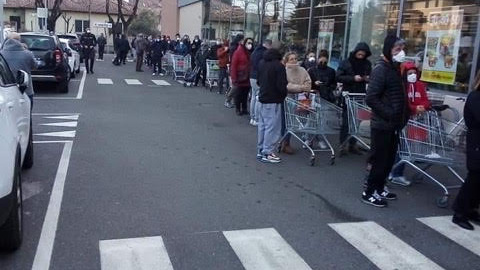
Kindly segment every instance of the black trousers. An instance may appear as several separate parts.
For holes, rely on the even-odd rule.
[[[99,44],[99,59],[102,59],[103,60],[104,51],[105,45],[100,46]]]
[[[242,87],[234,86],[238,89],[235,90],[235,94],[234,98],[236,110],[238,112],[246,113],[247,111],[248,95],[250,88],[251,87]]]
[[[152,59],[153,69],[153,73],[162,73],[162,60],[161,58],[159,59]]]
[[[382,130],[371,128],[371,154],[368,159],[368,161],[371,165],[371,169],[368,176],[366,194],[373,194],[375,190],[380,193],[384,190],[385,182],[394,164],[399,142],[399,132],[392,130]]]
[[[476,211],[480,205],[480,171],[470,171],[469,169],[465,183],[462,186],[459,192],[453,205],[453,209],[456,214],[467,215],[474,211]]]
[[[93,69],[94,64],[95,60],[95,51],[92,49],[85,49],[83,52],[85,61],[85,65],[87,72],[87,73],[92,71]]]
[[[228,72],[226,67],[221,67],[219,73],[219,92],[223,92],[224,88],[224,82],[226,82],[226,86],[228,90],[229,86],[229,83]]]
[[[202,78],[202,86],[205,86],[206,84],[206,68],[207,67],[203,68],[197,73],[195,80],[194,85],[197,86],[201,76]]]
[[[136,67],[136,71],[140,71],[142,68],[143,62],[143,58],[144,54],[142,53],[137,53]]]

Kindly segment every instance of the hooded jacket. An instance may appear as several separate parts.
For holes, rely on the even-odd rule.
[[[250,75],[250,63],[249,54],[247,50],[244,45],[239,45],[235,52],[233,54],[230,69],[231,67],[230,73],[233,85],[237,87],[250,87],[249,73]]]
[[[419,79],[419,72],[415,64],[411,62],[407,62],[403,64],[403,76],[405,83],[407,96],[411,114],[415,114],[418,106],[422,106],[426,109],[429,109],[431,106],[427,95],[425,83],[421,82]],[[413,69],[417,71],[417,80],[414,84],[407,81],[407,71]]]
[[[3,48],[0,52],[3,56],[7,62],[14,76],[16,77],[19,70],[23,70],[29,74],[29,85],[25,91],[30,97],[34,94],[32,82],[31,73],[32,69],[36,68],[36,64],[34,56],[32,52],[25,49],[21,43],[17,40],[13,39],[7,39],[4,44]]]
[[[284,65],[280,62],[282,57],[279,51],[275,49],[268,49],[264,54],[263,58],[260,62],[258,72],[257,83],[260,87],[259,92],[259,101],[262,103],[283,103],[287,94],[287,83],[288,85],[286,70]]]
[[[384,57],[377,62],[377,63],[371,74],[369,84],[366,95],[366,102],[369,107],[371,107],[373,114],[371,122],[371,128],[383,130],[401,130],[406,124],[409,118],[410,112],[407,100],[404,83],[399,70],[394,64]],[[393,45],[390,46],[386,41],[384,50],[390,51]]]
[[[262,59],[265,52],[266,50],[267,52],[267,48],[262,45],[259,45],[254,51],[251,56],[252,67],[251,71],[250,78],[255,79],[259,78],[258,77],[258,70],[260,62]]]
[[[366,76],[370,76],[372,69],[372,64],[367,58],[372,55],[369,46],[365,42],[361,42],[356,45],[355,49],[351,52],[348,59],[342,61],[339,66],[337,70],[336,77],[338,82],[343,83],[343,90],[353,93],[366,93],[366,81],[356,82],[354,79],[355,75]],[[355,54],[359,51],[365,51],[366,55],[364,59],[360,60],[356,59]]]
[[[333,92],[336,87],[336,76],[335,71],[333,68],[326,66],[323,67],[319,65],[308,70],[308,72],[311,78],[312,84],[312,89],[318,91],[321,97],[329,101],[333,102],[335,98],[334,97]],[[319,85],[315,84],[316,81],[320,81],[322,83]]]
[[[469,94],[465,104],[464,113],[464,117],[467,128],[466,144],[467,154],[467,166],[468,170],[477,172],[480,171],[480,109],[479,111],[480,103],[480,89],[476,89]]]

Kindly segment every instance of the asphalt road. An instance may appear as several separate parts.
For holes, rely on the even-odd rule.
[[[86,75],[82,83],[83,72],[70,84],[70,93],[63,95],[50,91],[49,85],[38,88],[34,111],[35,166],[23,175],[25,219],[25,239],[21,249],[12,254],[0,253],[0,269],[172,269],[309,269],[480,269],[480,226],[472,235],[450,228],[445,235],[421,222],[418,218],[451,216],[451,210],[438,208],[434,202],[442,193],[438,187],[427,181],[419,181],[410,187],[390,187],[400,199],[390,203],[388,208],[379,209],[360,203],[366,156],[349,156],[337,158],[335,166],[329,165],[329,154],[320,154],[314,167],[308,166],[308,155],[295,143],[296,155],[284,156],[282,164],[264,164],[255,160],[256,129],[248,124],[249,118],[236,116],[233,110],[223,107],[224,97],[203,88],[186,88],[169,77],[154,77],[172,85],[156,85],[152,80],[151,72],[137,73],[133,63],[118,67],[111,65],[108,55],[106,62],[96,62],[95,74]],[[133,244],[123,258],[112,258],[103,240],[160,237],[159,247],[142,252],[142,243],[137,250]],[[433,174],[443,181],[456,183],[444,168],[436,168]],[[449,224],[448,219],[438,219],[433,223],[444,227]],[[138,79],[141,85],[128,85],[124,79]],[[121,267],[115,267],[115,261],[129,261]],[[336,144],[337,136],[330,136],[332,143]],[[272,241],[271,232],[279,237]],[[160,260],[159,254],[168,254]],[[141,268],[142,260],[148,266]]]

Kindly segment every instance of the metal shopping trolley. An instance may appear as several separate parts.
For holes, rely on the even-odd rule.
[[[299,141],[305,148],[309,150],[311,154],[310,160],[310,164],[312,167],[315,163],[316,152],[330,152],[331,154],[330,161],[333,165],[335,161],[335,152],[326,136],[330,134],[338,134],[341,124],[341,108],[323,99],[313,93],[310,102],[300,101],[287,97],[284,104],[285,108],[286,133],[281,141],[283,141],[288,134],[290,134]],[[327,144],[328,148],[326,149],[314,149],[302,139],[302,136],[311,137],[317,137],[317,139],[321,139]]]
[[[436,111],[429,111],[425,113],[409,120],[406,127],[400,132],[400,141],[398,153],[400,157],[400,161],[394,165],[394,168],[402,163],[410,166],[420,174],[421,174],[438,185],[443,189],[444,194],[437,199],[437,206],[443,208],[448,206],[449,189],[458,188],[460,185],[452,186],[447,186],[432,176],[426,171],[433,165],[438,165],[447,167],[450,172],[463,183],[463,179],[453,168],[455,167],[464,166],[466,147],[465,137],[466,133],[466,127],[463,120],[456,123],[450,123],[447,130],[444,121]],[[425,168],[421,168],[414,162],[418,162],[429,165]]]
[[[180,55],[171,55],[173,70],[173,79],[176,80],[179,78],[184,78],[187,72],[191,65],[191,59],[189,55],[184,56]]]
[[[352,138],[356,139],[359,143],[365,147],[365,148],[370,149],[369,143],[370,141],[370,122],[372,115],[371,109],[366,105],[365,98],[366,94],[356,93],[342,92],[347,108],[348,125],[349,137],[342,143],[341,148]]]
[[[213,85],[216,83],[218,85],[220,70],[219,66],[218,65],[218,60],[206,60],[206,82],[208,85],[209,90],[212,91],[213,87]]]
[[[173,74],[173,63],[172,54],[169,52],[167,52],[162,58],[162,68],[161,72],[168,76]]]

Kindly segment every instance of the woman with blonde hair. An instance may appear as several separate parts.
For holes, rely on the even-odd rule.
[[[297,53],[293,52],[287,52],[284,57],[283,61],[286,67],[286,70],[288,85],[287,84],[288,95],[299,100],[309,99],[308,93],[311,89],[311,79],[308,73],[304,68],[299,65],[298,61],[298,57]],[[293,154],[293,150],[290,146],[290,136],[287,136],[282,143],[281,151],[288,154]],[[283,117],[283,124],[282,126],[283,134],[285,134],[286,130],[284,121],[286,120]]]
[[[452,222],[467,230],[474,230],[474,226],[468,221],[471,221],[480,225],[480,215],[478,211],[480,203],[480,110],[478,109],[480,106],[480,70],[477,74],[473,87],[473,91],[469,94],[465,104],[464,115],[465,123],[467,127],[466,146],[466,160],[468,172],[467,177],[458,194],[453,206],[454,214],[452,220]]]

